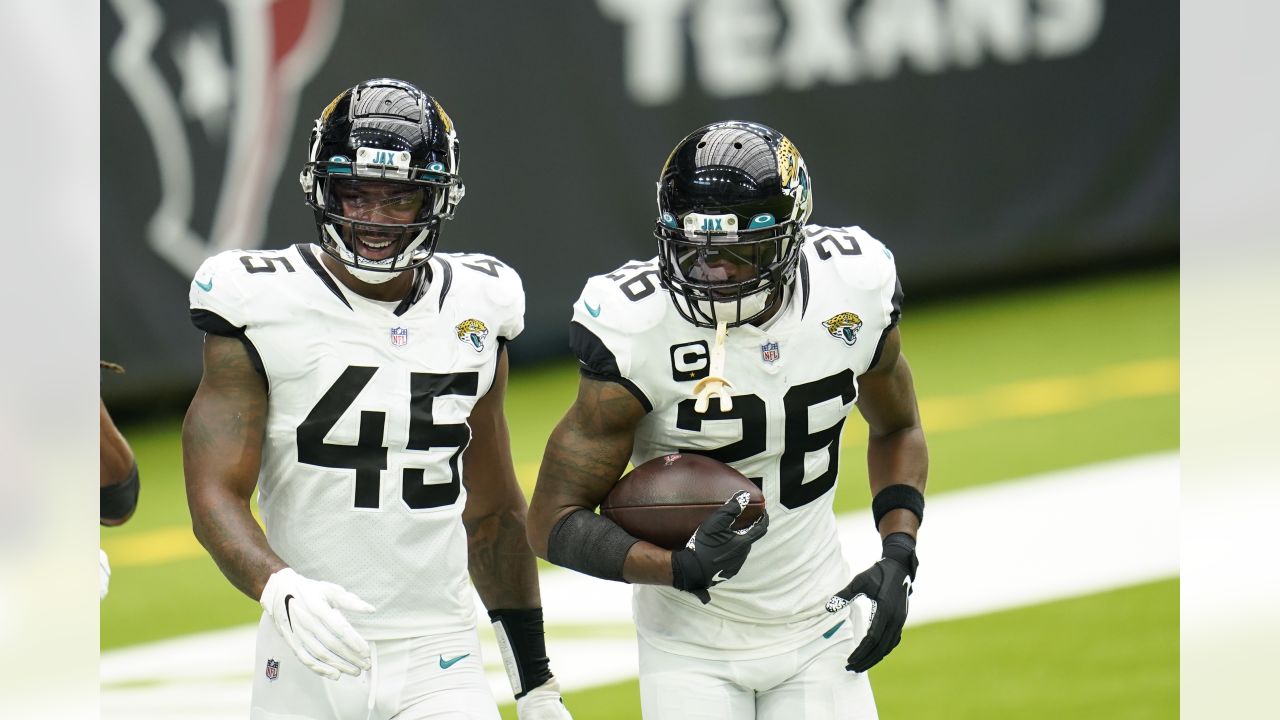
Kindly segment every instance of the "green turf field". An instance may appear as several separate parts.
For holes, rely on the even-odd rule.
[[[1179,446],[1178,281],[1177,271],[1154,271],[1035,290],[913,307],[908,296],[902,327],[905,352],[913,368],[931,455],[930,494]],[[1177,710],[1177,584],[1162,584],[912,630],[891,662],[875,673],[883,717],[1171,717]],[[104,649],[255,621],[259,607],[231,588],[191,536],[182,487],[178,418],[123,428],[138,457],[144,484],[139,510],[129,525],[102,530],[102,542],[115,567],[110,595],[102,607],[101,645]],[[531,487],[546,437],[574,395],[576,365],[562,362],[513,370],[508,403],[514,455],[522,484]],[[848,421],[836,510],[845,511],[870,505],[865,481],[863,425],[856,417]],[[638,717],[634,683],[573,694],[578,719]],[[1115,605],[1124,612],[1112,616],[1104,610]]]
[[[1111,720],[1164,720],[1178,717],[1179,689],[1179,582],[1171,580],[1101,594],[906,630],[902,643],[887,660],[870,671],[880,717],[919,720],[1077,720],[1085,717]],[[577,719],[640,720],[639,689],[636,680],[565,694],[565,702]],[[503,718],[517,720],[513,706],[503,708]]]

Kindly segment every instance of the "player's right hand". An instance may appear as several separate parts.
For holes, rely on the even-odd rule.
[[[352,593],[333,583],[311,580],[288,568],[283,568],[269,577],[259,602],[272,620],[277,631],[304,665],[321,676],[336,680],[342,672],[354,676],[370,668],[370,648],[339,610],[367,613],[375,612],[373,607]]]
[[[683,549],[674,552],[672,556],[673,586],[678,589],[691,592],[704,604],[711,602],[708,589],[735,576],[744,564],[753,543],[768,532],[768,514],[762,510],[761,516],[747,528],[735,530],[731,527],[750,501],[750,493],[744,490],[736,493],[704,520]]]

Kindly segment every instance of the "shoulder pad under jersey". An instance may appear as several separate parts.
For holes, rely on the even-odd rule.
[[[506,340],[512,340],[523,331],[526,300],[521,278],[515,269],[492,256],[480,253],[437,253],[436,258],[451,267],[451,286],[445,299],[446,303],[458,302],[468,304],[478,313],[482,305],[488,309],[490,317],[499,318],[495,335]]]

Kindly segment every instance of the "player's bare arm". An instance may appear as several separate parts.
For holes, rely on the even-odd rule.
[[[264,380],[253,367],[247,351],[238,339],[206,334],[204,345],[203,377],[184,421],[182,437],[184,469],[188,500],[195,535],[233,585],[254,600],[258,600],[270,575],[287,566],[271,549],[249,506],[259,473],[268,402]]]
[[[869,425],[868,473],[873,496],[873,516],[882,539],[881,559],[858,575],[826,603],[828,612],[841,612],[851,601],[864,596],[871,605],[871,622],[864,636],[848,659],[846,670],[863,673],[878,663],[899,644],[909,605],[908,601],[918,567],[915,540],[923,514],[928,458],[910,368],[901,351],[900,331],[895,327],[890,331],[877,364],[859,378],[859,410]]]
[[[580,510],[593,511],[615,485],[625,469],[633,448],[635,432],[646,411],[637,399],[621,385],[582,377],[575,401],[552,433],[543,456],[529,515],[529,539],[537,555],[549,560],[548,543],[552,531],[563,518]],[[622,576],[627,582],[667,585],[672,583],[671,552],[652,544],[638,540],[627,552]]]
[[[469,570],[473,582],[486,608],[535,608],[541,605],[534,557],[526,537],[526,501],[517,481],[510,450],[509,432],[503,408],[508,376],[508,360],[505,352],[500,356],[493,386],[477,403],[468,420],[473,437],[464,455],[465,481],[468,493],[463,519],[468,534]]]
[[[888,335],[881,355],[876,365],[859,378],[859,398],[857,405],[869,428],[867,459],[872,496],[877,495],[890,485],[907,485],[924,494],[927,479],[928,455],[910,368],[901,350],[900,330],[895,326]],[[915,538],[920,524],[919,518],[908,509],[898,508],[889,511],[879,522],[879,531],[883,539],[896,532],[904,532]]]

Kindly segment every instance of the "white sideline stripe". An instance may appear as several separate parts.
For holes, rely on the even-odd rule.
[[[1067,597],[1083,595],[1178,575],[1179,459],[1175,451],[1051,473],[930,497],[921,543],[921,576],[913,595],[909,624],[916,625],[976,615]],[[177,717],[216,720],[245,717],[249,699],[254,644],[255,625],[181,637],[103,653],[100,666],[102,718],[145,720]],[[547,625],[610,625],[609,638],[563,638],[549,632],[548,651],[563,688],[580,689],[636,677],[637,663],[630,609],[630,587],[555,569],[540,576]],[[842,515],[838,524],[846,559],[859,570],[878,558],[879,544],[868,510]],[[510,691],[488,623],[481,622],[482,648],[495,698],[510,698]]]

